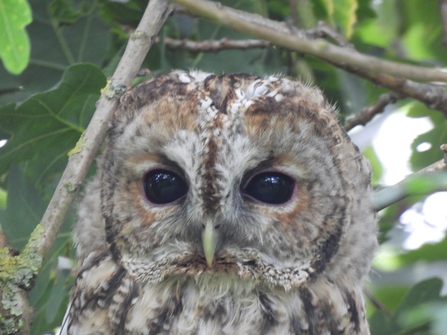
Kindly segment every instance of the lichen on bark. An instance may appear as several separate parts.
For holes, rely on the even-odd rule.
[[[39,224],[33,231],[27,244],[22,252],[16,256],[11,256],[10,248],[5,246],[0,248],[0,331],[2,335],[22,334],[26,333],[26,324],[24,320],[31,311],[23,309],[28,305],[23,291],[29,291],[32,287],[36,278],[42,262],[42,257],[38,252],[38,250],[44,230],[43,226]]]

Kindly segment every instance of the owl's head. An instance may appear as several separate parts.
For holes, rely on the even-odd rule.
[[[229,273],[247,281],[282,288],[287,290],[324,275],[333,280],[341,276],[346,279],[363,278],[369,267],[370,259],[376,245],[375,215],[370,202],[370,170],[362,155],[339,125],[332,106],[326,101],[319,90],[288,79],[271,76],[262,78],[246,74],[214,75],[201,72],[184,72],[178,71],[145,82],[124,95],[116,112],[102,161],[101,192],[102,209],[106,227],[106,238],[113,256],[140,281],[160,281],[177,276],[199,276],[203,274]]]

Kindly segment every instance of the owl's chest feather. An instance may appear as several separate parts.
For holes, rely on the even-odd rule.
[[[330,283],[320,280],[312,286],[299,288],[288,292],[258,285],[251,281],[242,281],[233,275],[215,273],[198,275],[196,278],[184,277],[173,278],[161,283],[148,283],[144,285],[138,285],[129,277],[124,274],[108,276],[110,282],[104,281],[100,288],[90,287],[89,291],[76,307],[82,309],[82,318],[73,322],[68,334],[89,334],[88,328],[96,330],[92,333],[98,334],[98,329],[104,329],[104,334],[167,334],[171,335],[202,334],[277,334],[324,335],[335,334],[364,335],[368,334],[360,292],[341,289]],[[97,299],[93,305],[88,296],[105,296],[98,291],[110,290],[116,284],[114,292],[107,292],[108,300]]]

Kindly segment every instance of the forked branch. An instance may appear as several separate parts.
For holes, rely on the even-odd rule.
[[[338,38],[337,34],[330,34],[328,27],[318,27],[314,30],[308,32],[300,30],[282,23],[265,18],[259,15],[248,13],[224,6],[219,3],[205,0],[171,0],[194,14],[234,30],[268,41],[274,45],[282,47],[315,57],[347,71],[358,75],[378,85],[388,88],[401,95],[411,97],[441,111],[447,116],[447,95],[443,88],[420,82],[442,82],[447,83],[447,72],[439,69],[421,67],[389,61],[357,52],[348,44]],[[319,36],[329,37],[342,46],[335,45]]]

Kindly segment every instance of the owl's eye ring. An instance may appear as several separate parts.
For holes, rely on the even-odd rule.
[[[146,199],[153,203],[153,204],[162,205],[171,203],[185,196],[188,191],[188,184],[183,178],[176,173],[172,171],[164,169],[155,169],[147,172],[143,178],[143,188]]]
[[[276,171],[265,171],[255,175],[243,186],[242,193],[247,196],[260,202],[271,205],[278,205],[287,203],[294,196],[296,188],[296,183],[293,178],[283,173]]]

